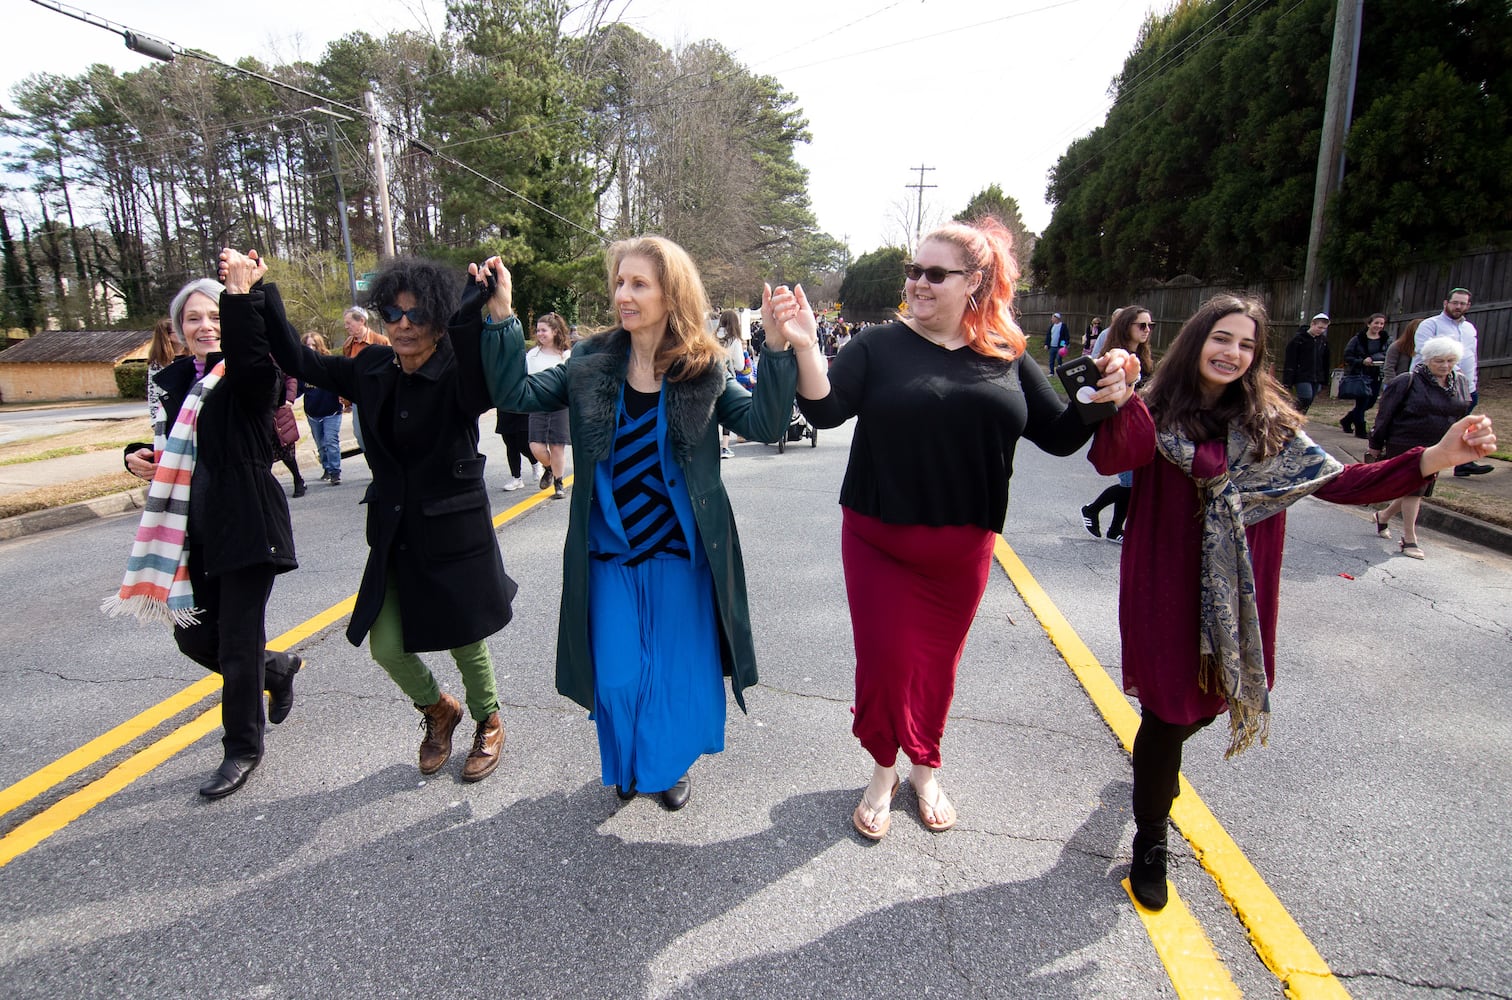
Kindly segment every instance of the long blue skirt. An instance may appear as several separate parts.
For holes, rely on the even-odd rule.
[[[603,782],[650,794],[671,788],[702,754],[723,751],[726,708],[712,578],[706,568],[697,572],[688,559],[659,555],[632,567],[611,561],[590,560],[589,623],[595,674],[595,712]]]

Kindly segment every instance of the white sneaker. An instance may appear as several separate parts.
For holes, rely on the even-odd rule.
[[[505,481],[502,486],[502,490],[507,491],[515,491],[521,489],[524,484],[523,478],[515,477]]]
[[[540,464],[532,461],[531,468],[534,480],[538,482],[541,476],[542,468]]]
[[[721,449],[720,455],[721,459],[730,459],[734,457],[733,451],[730,448],[726,447]]]

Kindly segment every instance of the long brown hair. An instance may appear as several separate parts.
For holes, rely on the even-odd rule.
[[[1108,330],[1103,353],[1120,348],[1136,356],[1141,366],[1141,380],[1147,380],[1153,372],[1154,366],[1149,345],[1149,337],[1143,342],[1136,341],[1132,333],[1133,325],[1140,314],[1150,314],[1150,309],[1138,304],[1134,304],[1123,307]],[[1149,335],[1153,336],[1153,324]]]
[[[1012,233],[993,216],[984,216],[967,223],[949,223],[929,233],[922,242],[937,241],[947,242],[956,247],[962,259],[962,266],[967,272],[982,271],[981,285],[969,300],[962,321],[968,347],[985,356],[1009,360],[1024,354],[1026,339],[1013,316],[1012,305],[1015,284],[1020,276],[1020,268],[1013,254]]]
[[[1402,332],[1393,344],[1400,354],[1405,354],[1411,357],[1415,352],[1415,334],[1423,319],[1418,317],[1407,323]]]
[[[311,330],[306,332],[301,339],[304,344],[319,354],[329,354],[330,350],[327,342],[322,333],[315,330]],[[315,341],[314,345],[308,344],[311,339]]]
[[[642,257],[654,265],[668,315],[667,329],[653,361],[656,374],[674,382],[697,377],[713,365],[724,363],[725,349],[706,327],[705,318],[710,311],[707,295],[696,267],[691,258],[681,246],[663,237],[648,235],[616,242],[610,247],[607,259],[608,282],[611,299],[620,266],[627,257]]]
[[[148,362],[161,368],[170,364],[178,357],[188,353],[186,349],[175,333],[173,321],[169,318],[163,318],[157,322],[154,328],[148,356]]]
[[[1268,318],[1263,302],[1254,296],[1223,293],[1208,299],[1184,325],[1167,351],[1144,396],[1159,431],[1177,431],[1198,442],[1226,437],[1232,423],[1242,427],[1259,459],[1275,455],[1305,422],[1269,369],[1266,357]],[[1252,362],[1241,378],[1229,384],[1211,408],[1204,400],[1200,371],[1201,351],[1218,320],[1233,314],[1242,314],[1255,322],[1255,347]]]

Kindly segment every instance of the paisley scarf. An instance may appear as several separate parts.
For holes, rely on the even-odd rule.
[[[1247,436],[1239,427],[1231,427],[1227,442],[1226,472],[1211,478],[1193,476],[1196,443],[1174,431],[1157,432],[1157,450],[1193,480],[1202,503],[1201,604],[1199,686],[1208,693],[1215,683],[1229,704],[1231,741],[1224,757],[1230,757],[1252,746],[1257,738],[1263,746],[1268,739],[1269,699],[1254,577],[1245,530],[1319,489],[1343,471],[1343,466],[1300,431],[1273,457],[1258,460]]]

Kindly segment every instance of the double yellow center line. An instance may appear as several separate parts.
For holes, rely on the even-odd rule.
[[[104,775],[39,812],[0,837],[0,868],[7,864],[190,745],[212,733],[220,724],[220,705],[215,705],[136,753]],[[0,791],[0,817],[31,802],[49,790],[114,753],[217,692],[222,686],[221,676],[212,673],[25,778]],[[277,651],[288,649],[349,615],[357,601],[354,594],[268,642],[268,648]],[[496,529],[553,496],[549,491],[540,491],[493,517]]]

